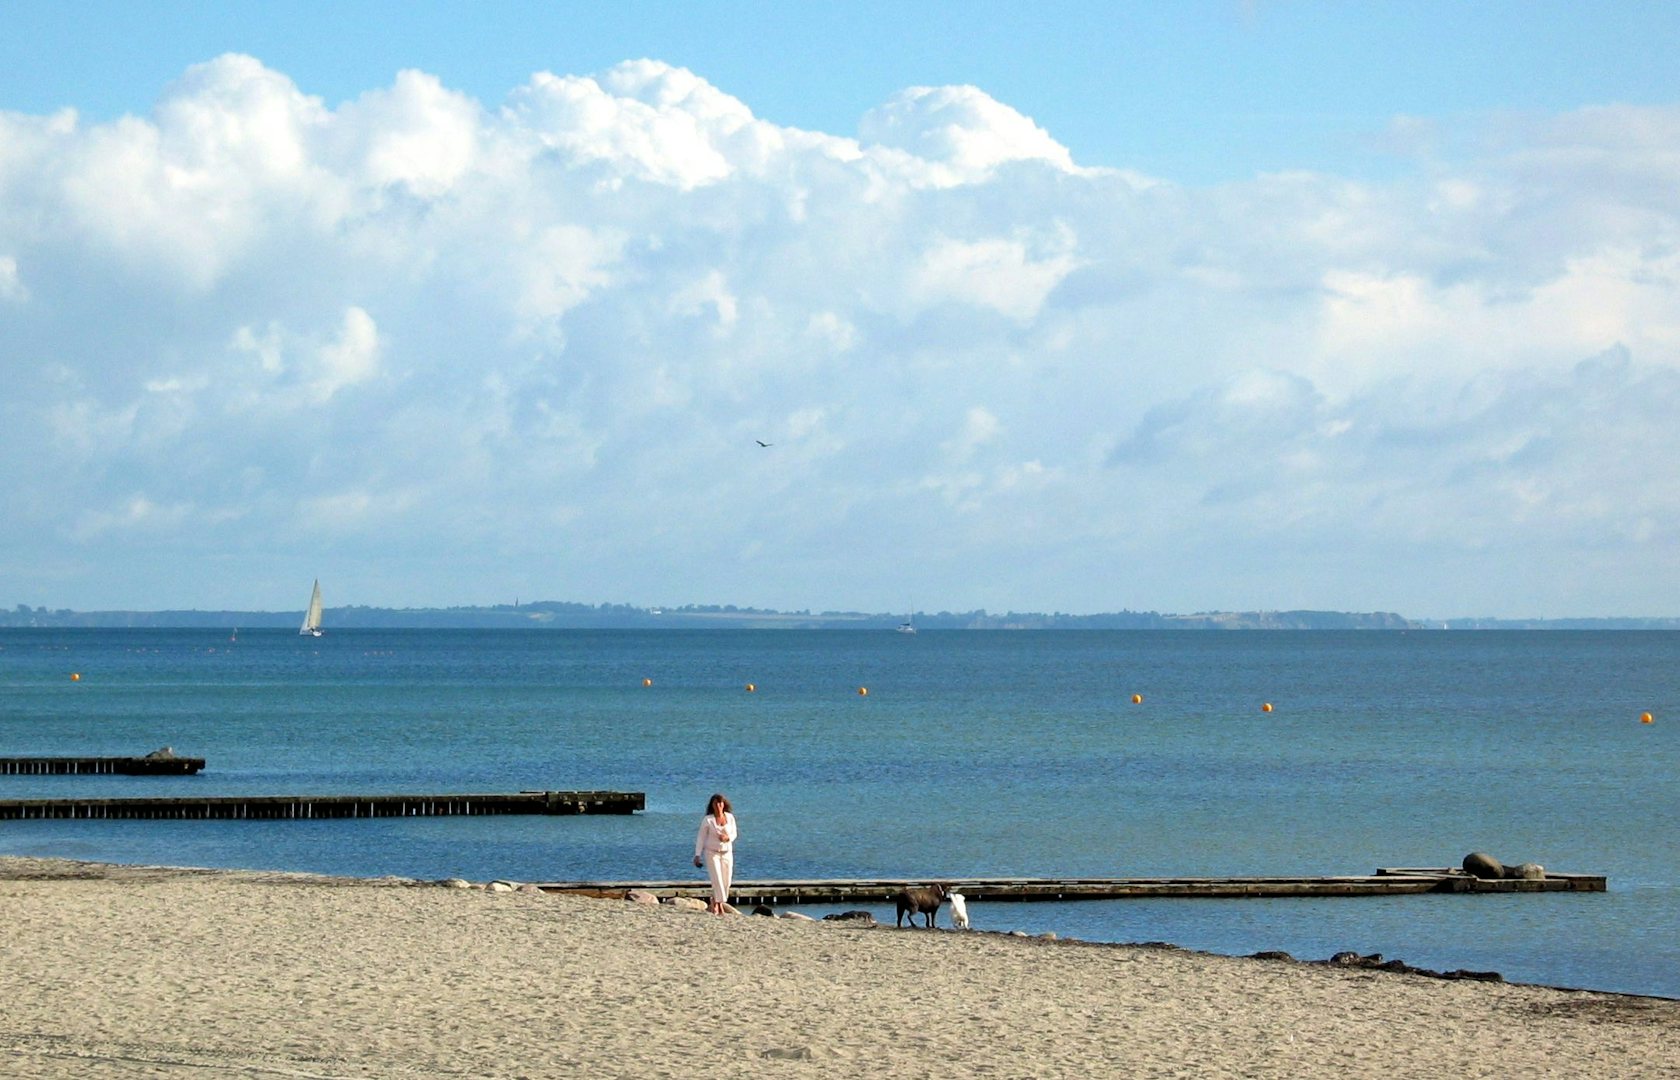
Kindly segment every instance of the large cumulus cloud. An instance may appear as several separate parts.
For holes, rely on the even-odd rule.
[[[0,114],[0,475],[8,490],[0,596],[57,606],[289,606],[302,579],[326,577],[346,603],[469,603],[528,597],[811,606],[1044,608],[1385,607],[1422,615],[1680,611],[1680,487],[1669,475],[1680,384],[1680,109],[1600,107],[1550,117],[1488,118],[1475,131],[1401,117],[1385,137],[1399,156],[1390,181],[1285,173],[1207,188],[1079,163],[1048,131],[975,87],[908,88],[861,119],[856,136],[777,127],[695,73],[644,60],[592,76],[539,73],[499,102],[475,101],[414,70],[335,109],[251,57],[228,55],[186,71],[146,115],[90,125],[74,114]]]

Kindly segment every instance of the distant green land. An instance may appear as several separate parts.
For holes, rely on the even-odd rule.
[[[325,621],[328,628],[687,629],[892,629],[904,622],[903,613],[781,611],[725,605],[690,605],[660,608],[628,605],[543,601],[524,604],[435,608],[328,607]],[[915,612],[917,630],[1187,629],[1194,630],[1680,629],[1679,618],[1494,619],[1413,620],[1390,612],[1274,611],[1171,613],[1125,611],[1084,614],[966,611]],[[0,610],[0,627],[202,627],[235,628],[290,627],[300,623],[303,612],[170,610],[154,611],[77,611],[22,605]]]

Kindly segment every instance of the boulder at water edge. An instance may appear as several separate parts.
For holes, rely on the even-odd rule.
[[[1502,864],[1491,856],[1481,852],[1473,852],[1464,857],[1462,866],[1465,872],[1480,879],[1502,879],[1505,875],[1505,869]]]
[[[705,902],[696,898],[676,896],[667,898],[661,901],[661,904],[685,911],[706,912],[708,908]]]

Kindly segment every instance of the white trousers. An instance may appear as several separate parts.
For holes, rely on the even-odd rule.
[[[732,852],[710,852],[704,857],[711,885],[713,900],[718,903],[727,903],[729,891],[732,883],[733,856]]]

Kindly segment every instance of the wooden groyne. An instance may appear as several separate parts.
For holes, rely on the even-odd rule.
[[[1605,892],[1606,876],[1547,873],[1543,879],[1477,879],[1456,868],[1422,869],[1380,869],[1368,876],[1177,878],[958,878],[778,881],[743,881],[734,883],[731,902],[737,905],[853,904],[890,902],[901,889],[943,881],[971,901],[1054,901],[1183,898],[1257,898],[1385,896],[1439,893]],[[707,883],[687,880],[644,882],[559,882],[538,884],[546,892],[618,899],[634,888],[661,897],[708,897]]]
[[[155,775],[195,775],[205,767],[206,758],[149,755],[141,757],[62,757],[42,756],[0,757],[0,775],[55,775],[78,774]]]
[[[645,793],[605,791],[524,791],[513,794],[440,794],[243,796],[206,796],[187,798],[109,798],[0,800],[0,820],[81,819],[114,819],[251,820],[516,815],[630,814],[645,809]]]

